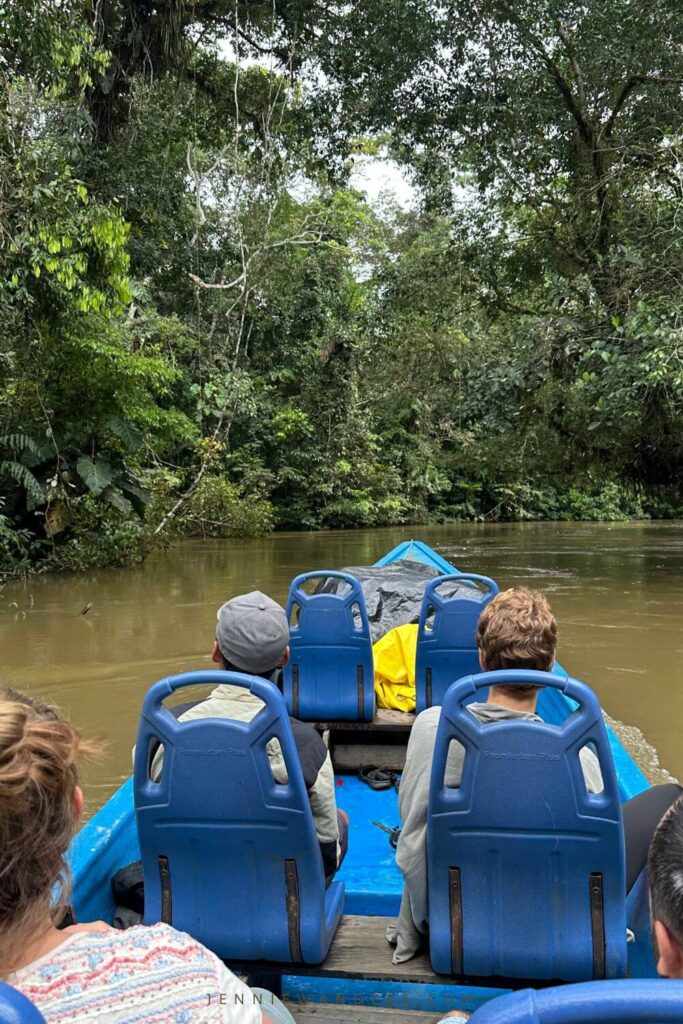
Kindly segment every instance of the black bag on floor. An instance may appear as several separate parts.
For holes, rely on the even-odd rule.
[[[117,871],[112,880],[112,890],[115,906],[113,926],[122,930],[142,923],[144,912],[144,887],[142,865],[141,861],[136,861]]]

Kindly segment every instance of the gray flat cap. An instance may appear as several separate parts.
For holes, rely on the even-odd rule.
[[[281,660],[289,643],[289,629],[285,612],[280,605],[259,591],[229,599],[218,611],[216,637],[222,656],[236,668],[246,673],[260,674],[274,669]]]

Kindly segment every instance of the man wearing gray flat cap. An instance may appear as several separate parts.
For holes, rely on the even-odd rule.
[[[277,685],[278,670],[289,660],[289,627],[284,609],[265,594],[256,591],[230,599],[218,609],[216,635],[212,651],[212,660],[223,669],[262,677]],[[326,878],[329,882],[345,856],[348,838],[348,817],[336,807],[334,774],[328,751],[322,739],[312,725],[289,718],[312,810],[314,822],[323,860]],[[250,721],[263,706],[262,701],[245,688],[222,683],[216,687],[207,699],[194,705],[179,716],[180,721],[212,717],[223,717],[244,721]],[[288,781],[285,764],[278,741],[274,739],[268,743],[267,748],[274,780],[282,785]],[[159,778],[164,755],[159,751],[153,762],[152,777]]]

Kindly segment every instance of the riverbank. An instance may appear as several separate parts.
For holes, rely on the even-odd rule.
[[[558,522],[642,522],[683,519],[683,504],[677,491],[647,495],[611,482],[594,488],[569,487],[563,491],[551,486],[536,487],[526,484],[493,487],[473,486],[459,502],[435,502],[433,507],[404,505],[388,510],[380,502],[360,504],[350,499],[344,516],[337,513],[302,523],[282,522],[282,512],[261,496],[243,495],[225,478],[212,477],[183,505],[176,494],[162,488],[150,493],[150,500],[139,517],[86,495],[76,502],[63,530],[48,541],[22,536],[19,546],[0,516],[0,582],[30,574],[138,565],[155,552],[164,550],[179,539],[236,538],[259,537],[302,526],[321,530],[378,528],[397,526],[412,532],[429,526],[471,523]]]

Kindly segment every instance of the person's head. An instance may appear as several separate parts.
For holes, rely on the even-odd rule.
[[[281,606],[264,594],[258,591],[235,597],[224,604],[218,609],[216,635],[212,652],[213,661],[228,670],[270,678],[276,670],[287,662],[289,657],[289,628],[285,612]]]
[[[663,976],[683,979],[683,797],[677,800],[663,818],[657,828],[650,846],[648,858],[648,873],[653,941],[658,973]]]
[[[500,593],[484,607],[477,626],[477,642],[482,671],[512,669],[550,671],[554,662],[557,643],[557,622],[545,597],[538,592],[523,588],[514,588]],[[530,685],[491,687],[488,700],[516,701],[535,704],[539,687]]]
[[[76,829],[83,807],[83,797],[78,783],[77,756],[96,753],[95,745],[82,741],[77,731],[50,705],[7,688],[0,688],[0,969],[6,969],[18,952],[47,921],[63,912],[63,901],[68,897],[69,875],[64,857]],[[53,906],[53,889],[60,881],[62,904]]]

